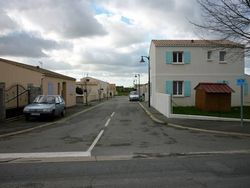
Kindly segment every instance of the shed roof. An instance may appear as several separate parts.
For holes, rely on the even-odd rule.
[[[239,43],[233,42],[229,40],[152,40],[152,43],[157,47],[223,47],[236,48],[234,47],[240,48],[244,48],[244,45],[243,45]]]
[[[235,91],[225,83],[200,83],[193,89],[197,90],[198,89],[203,90],[207,93],[231,93]]]
[[[58,78],[62,79],[75,81],[77,79],[67,76],[54,72],[50,71],[46,69],[41,68],[38,66],[33,66],[17,62],[1,58],[0,59],[0,63],[1,61],[15,66],[16,66],[27,69],[37,72],[44,74],[46,76],[51,77]]]

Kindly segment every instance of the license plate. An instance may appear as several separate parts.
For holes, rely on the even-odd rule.
[[[31,113],[32,116],[39,116],[41,114],[39,113]]]

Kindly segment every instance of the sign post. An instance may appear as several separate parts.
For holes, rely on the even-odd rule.
[[[241,126],[243,126],[243,87],[245,83],[245,79],[237,79],[237,85],[240,86],[241,89],[240,90],[241,93],[240,94],[241,108],[241,115],[240,113],[241,121]]]

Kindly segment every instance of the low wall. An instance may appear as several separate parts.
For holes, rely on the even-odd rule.
[[[171,100],[171,96],[167,94],[160,93],[156,93],[155,95],[155,99],[153,104],[152,102],[152,106],[157,110],[164,115],[169,118],[171,113],[172,113]]]

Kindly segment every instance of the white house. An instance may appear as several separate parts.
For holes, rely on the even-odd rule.
[[[156,93],[164,93],[172,95],[172,102],[174,106],[195,106],[195,92],[194,88],[201,82],[226,83],[235,91],[232,95],[232,100],[231,102],[232,106],[240,106],[240,88],[237,84],[237,79],[242,78],[248,78],[244,73],[244,45],[225,40],[151,40],[150,53],[151,79],[151,102],[153,107],[156,100]],[[244,94],[246,99],[249,98],[249,89],[247,81],[244,86]]]

